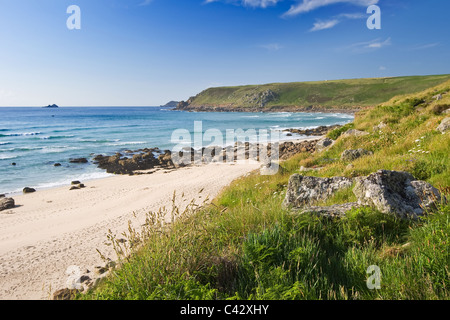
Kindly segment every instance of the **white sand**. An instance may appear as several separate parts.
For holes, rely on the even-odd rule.
[[[188,167],[166,173],[159,171],[150,175],[130,176],[117,176],[84,182],[87,188],[69,191],[69,186],[46,190],[39,190],[35,193],[14,197],[17,207],[0,213],[0,299],[49,299],[52,292],[65,287],[68,276],[65,272],[69,266],[74,265],[83,270],[102,263],[98,249],[107,257],[115,258],[115,254],[111,247],[106,245],[108,230],[119,235],[128,228],[128,221],[137,222],[149,211],[155,211],[164,206],[170,208],[174,190],[178,195],[185,194],[186,204],[193,199],[201,203],[206,196],[214,197],[227,185],[240,176],[260,167],[259,163],[245,164],[212,164],[199,167]]]

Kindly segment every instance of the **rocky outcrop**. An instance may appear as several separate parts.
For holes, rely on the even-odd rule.
[[[237,143],[233,146],[223,147],[215,146],[207,147],[197,150],[190,147],[186,147],[177,152],[173,153],[169,150],[161,150],[157,148],[124,151],[125,155],[118,153],[110,156],[102,155],[98,155],[93,158],[93,162],[98,165],[99,168],[104,169],[109,173],[120,174],[133,174],[152,173],[151,169],[173,169],[190,165],[214,162],[232,162],[238,160],[251,160],[260,161],[265,163],[265,155],[273,160],[283,159],[284,160],[289,158],[298,153],[305,152],[311,153],[315,151],[317,140],[307,140],[298,142],[290,141],[273,144],[262,145],[258,143],[254,144],[248,142],[242,143]],[[278,154],[278,159],[273,153],[275,149]],[[265,153],[260,157],[260,151]]]
[[[85,158],[76,158],[74,159],[70,159],[69,162],[72,163],[86,163],[89,161]]]
[[[244,98],[247,103],[258,107],[261,108],[265,107],[268,103],[273,101],[277,99],[278,95],[276,93],[269,89],[268,89],[261,92],[249,95],[247,93]]]
[[[317,142],[316,147],[316,152],[321,152],[331,146],[332,146],[335,141],[329,138],[325,137],[324,137]]]
[[[157,148],[152,148],[150,149],[146,148],[127,152],[127,156],[125,156],[120,153],[110,156],[98,155],[93,158],[94,162],[98,165],[99,168],[106,169],[107,173],[122,174],[132,174],[136,171],[141,170],[147,170],[155,168],[173,168],[174,165],[171,159],[171,151],[169,150],[162,151]]]
[[[11,209],[15,207],[15,202],[13,198],[0,197],[0,211],[5,211],[3,210]]]
[[[325,135],[330,131],[335,129],[341,127],[341,125],[335,125],[331,126],[320,126],[316,128],[306,129],[288,129],[283,131],[287,132],[294,133],[296,134],[310,136],[320,136]]]
[[[344,177],[323,178],[306,176],[295,174],[290,177],[285,198],[283,202],[284,207],[304,208],[306,206],[313,205],[319,201],[324,201],[334,194],[336,191],[351,187],[354,180]]]
[[[444,133],[449,130],[450,126],[450,117],[447,117],[443,119],[440,124],[436,129],[442,133]]]
[[[431,208],[439,202],[441,198],[438,190],[429,184],[423,181],[418,181],[410,174],[406,172],[381,170],[366,177],[362,177],[356,178],[356,184],[353,191],[357,198],[360,205],[366,205],[371,206],[384,213],[390,213],[402,218],[416,218],[424,214],[424,211]]]
[[[310,141],[305,141],[294,143],[296,142],[285,142],[280,144],[279,149],[279,155],[280,159],[285,160],[291,157],[296,154],[305,152],[312,153],[315,151],[317,142],[319,140],[308,140]]]
[[[359,148],[361,149],[351,150],[345,150],[341,155],[341,160],[344,161],[353,161],[361,157],[374,154],[372,153],[374,152]]]

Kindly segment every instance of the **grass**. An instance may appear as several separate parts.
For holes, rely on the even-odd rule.
[[[277,97],[263,107],[275,110],[280,107],[287,107],[291,106],[298,107],[319,106],[325,109],[356,109],[369,106],[374,106],[401,94],[409,94],[433,87],[450,79],[450,75],[434,75],[432,76],[420,76],[385,78],[358,79],[291,83],[276,83],[260,85],[253,85],[230,87],[219,87],[206,89],[194,97],[191,102],[191,106],[227,106],[244,108],[256,108],[260,107],[259,95],[266,90],[271,90]]]
[[[130,227],[127,244],[119,243],[112,234],[109,239],[122,254],[118,268],[95,289],[78,298],[83,299],[184,299],[246,299],[280,299],[284,300],[321,299],[341,300],[350,299],[409,299],[449,300],[450,204],[443,201],[437,209],[418,221],[401,220],[369,208],[352,209],[345,217],[330,219],[309,214],[297,215],[282,209],[281,203],[284,198],[289,177],[301,167],[322,166],[322,170],[307,172],[312,175],[324,177],[365,175],[380,169],[407,171],[439,188],[444,196],[450,197],[449,134],[442,134],[435,129],[444,117],[438,105],[449,104],[450,81],[436,87],[411,95],[395,98],[374,108],[359,112],[350,128],[367,131],[369,135],[357,137],[344,137],[341,129],[328,135],[337,139],[334,145],[324,152],[315,154],[300,153],[282,163],[283,170],[272,176],[264,176],[254,173],[236,180],[209,205],[178,208],[175,203],[171,211],[150,213],[143,229],[138,232]],[[342,150],[362,147],[375,153],[350,163],[339,160]],[[381,269],[381,289],[370,290],[367,285],[368,269],[373,264]],[[350,188],[336,194],[324,204],[331,205],[355,200]],[[161,216],[171,213],[175,221],[169,225],[161,224]],[[388,124],[383,130],[373,128],[381,122]],[[442,100],[436,101],[433,97],[437,93],[444,93]]]

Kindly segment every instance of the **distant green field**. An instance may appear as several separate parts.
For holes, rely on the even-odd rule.
[[[395,96],[417,92],[440,84],[450,79],[450,74],[444,75],[417,76],[339,80],[308,82],[278,83],[229,87],[218,87],[206,89],[188,101],[188,107],[193,109],[201,107],[206,108],[213,107],[248,109],[259,109],[296,108],[301,109],[315,107],[326,109],[338,108],[343,109],[357,109],[363,107],[376,105],[388,100]]]

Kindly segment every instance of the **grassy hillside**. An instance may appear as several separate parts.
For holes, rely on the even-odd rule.
[[[213,110],[217,108],[222,111],[288,110],[292,111],[309,109],[316,110],[336,109],[351,110],[369,106],[374,106],[388,100],[397,95],[417,92],[437,85],[450,79],[450,75],[434,75],[432,76],[418,76],[387,78],[359,79],[310,82],[280,83],[231,87],[224,87],[210,88],[189,99],[182,109],[192,110],[190,109]]]
[[[200,209],[188,208],[189,216],[183,215],[175,207],[173,213],[180,217],[170,228],[157,228],[158,213],[150,213],[146,227],[139,233],[130,228],[128,247],[112,239],[118,250],[131,254],[98,288],[81,297],[87,299],[341,299],[449,299],[450,204],[442,203],[437,210],[419,221],[400,220],[370,208],[354,209],[342,218],[329,219],[309,214],[297,215],[281,207],[289,177],[301,167],[323,167],[308,174],[324,177],[343,175],[350,177],[369,174],[379,169],[405,170],[439,188],[444,195],[450,197],[450,161],[449,157],[450,133],[442,134],[435,129],[445,116],[442,112],[450,106],[450,80],[444,84],[416,94],[395,98],[374,108],[358,113],[351,127],[368,132],[367,136],[349,137],[342,136],[342,128],[328,133],[337,141],[331,148],[320,153],[300,153],[281,163],[282,169],[275,176],[263,176],[255,173],[234,182],[210,205]],[[367,268],[371,265],[378,265],[382,271],[381,289],[371,290],[366,286]],[[350,163],[342,161],[339,156],[343,150],[361,147],[373,151],[373,155],[358,159]],[[342,203],[352,199],[350,190],[338,193],[328,204]],[[383,122],[388,125],[382,129],[373,128]],[[432,96],[441,93],[443,98],[438,101]]]

